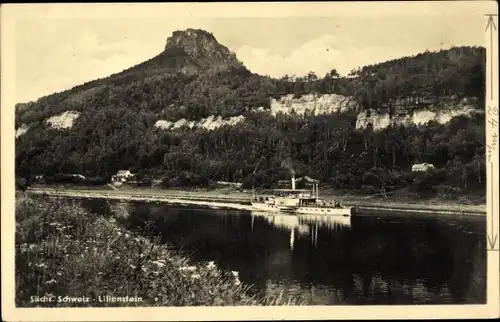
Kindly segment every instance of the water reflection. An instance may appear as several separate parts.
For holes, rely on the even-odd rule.
[[[300,223],[311,225],[316,225],[314,226],[325,228],[329,230],[335,231],[339,231],[345,229],[349,229],[351,226],[351,217],[347,216],[336,216],[314,215],[299,215],[298,218]]]
[[[252,211],[251,214],[252,218],[251,225],[251,229],[253,232],[253,228],[255,217],[264,218],[269,224],[278,229],[283,229],[290,232],[290,249],[293,250],[296,238],[303,236],[310,236],[310,240],[316,249],[318,245],[318,240],[319,230],[338,231],[344,229],[348,229],[351,225],[351,217],[337,216],[313,215],[293,215],[282,213],[275,213],[259,211]]]
[[[129,215],[127,221],[132,229],[140,228],[149,223],[157,236],[187,254],[195,261],[215,261],[222,269],[239,271],[242,282],[254,285],[253,291],[257,294],[300,296],[310,304],[330,305],[338,304],[440,304],[485,303],[486,269],[485,221],[426,216],[409,217],[385,216],[348,217],[311,215],[294,216],[282,214],[252,213],[241,211],[185,208],[166,205],[131,203],[123,205]]]

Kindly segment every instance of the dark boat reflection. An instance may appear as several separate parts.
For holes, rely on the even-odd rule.
[[[310,236],[312,242],[315,247],[317,247],[318,241],[318,232],[320,228],[330,231],[336,231],[350,228],[351,224],[351,217],[337,216],[313,215],[292,215],[284,213],[280,213],[257,211],[251,211],[252,219],[251,224],[253,229],[254,218],[258,217],[263,218],[270,224],[276,228],[283,229],[290,231],[290,249],[293,250],[296,239],[300,236]]]

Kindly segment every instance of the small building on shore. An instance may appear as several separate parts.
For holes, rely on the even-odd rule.
[[[429,163],[420,163],[418,164],[414,164],[412,167],[412,172],[424,172],[430,169],[434,169],[434,165]]]
[[[113,175],[112,178],[112,182],[125,182],[133,178],[134,178],[134,174],[133,174],[128,170],[119,170],[116,175]]]

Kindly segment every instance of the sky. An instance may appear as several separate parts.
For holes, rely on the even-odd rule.
[[[338,3],[200,4],[106,4],[66,5],[62,4],[8,5],[2,8],[2,18],[9,17],[10,27],[1,29],[10,33],[8,50],[12,59],[16,102],[25,102],[121,71],[159,54],[164,48],[167,38],[176,30],[199,28],[212,32],[218,41],[230,49],[253,72],[278,77],[287,74],[301,76],[313,71],[319,76],[323,76],[334,67],[342,76],[355,68],[429,50],[447,49],[453,46],[470,45],[486,46],[484,14],[498,9],[489,3],[477,2],[358,3]]]

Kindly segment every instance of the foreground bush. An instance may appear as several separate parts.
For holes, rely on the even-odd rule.
[[[44,198],[40,199],[21,197],[16,201],[16,304],[23,307],[32,306],[142,306],[251,305],[296,304],[295,300],[279,298],[256,298],[248,295],[248,287],[241,283],[236,272],[223,272],[212,262],[195,265],[174,250],[165,245],[131,232],[120,226],[113,215],[103,216],[85,210],[77,202]],[[105,295],[114,296],[142,297],[142,302],[99,302]],[[89,298],[90,302],[57,302],[57,296],[80,297],[85,296]],[[55,297],[52,303],[34,303],[32,296]]]

